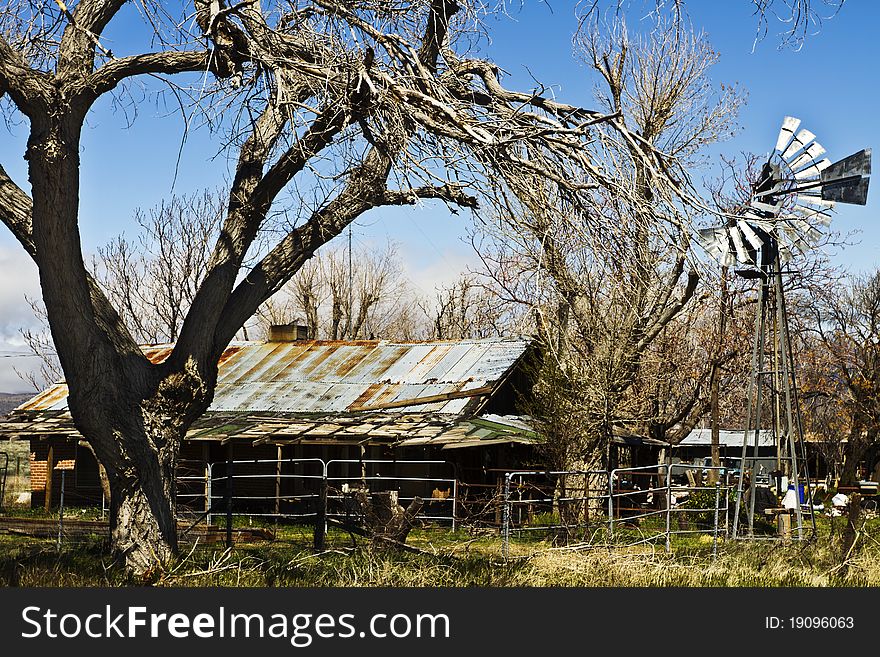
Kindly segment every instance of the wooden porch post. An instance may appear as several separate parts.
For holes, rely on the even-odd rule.
[[[47,514],[51,508],[52,484],[53,468],[53,445],[49,444],[46,466],[46,475],[45,496],[44,507]]]

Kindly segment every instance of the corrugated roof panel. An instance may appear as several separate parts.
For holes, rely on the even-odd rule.
[[[364,388],[363,384],[355,384],[333,383],[328,388],[320,397],[314,400],[313,407],[315,411],[341,412],[346,411],[358,399]]]
[[[152,363],[157,364],[165,361],[172,352],[173,346],[171,345],[157,345],[142,349],[143,353]]]
[[[490,344],[480,358],[468,372],[469,378],[480,379],[486,381],[494,381],[500,379],[504,374],[525,350],[526,342],[505,344]]]
[[[440,407],[437,411],[446,414],[458,414],[462,412],[467,404],[473,399],[471,398],[462,398],[460,399],[454,399],[448,401]]]
[[[315,380],[322,380],[320,376],[323,370],[324,363],[329,360],[340,347],[340,343],[320,344],[315,343],[308,350],[311,356],[299,363],[299,367],[292,371],[287,367],[282,375],[286,381]]]
[[[426,397],[455,391],[455,387],[448,384],[440,383],[427,385],[419,384],[405,384],[400,387],[396,396],[388,401],[401,402],[422,397]],[[400,412],[420,413],[427,412],[433,408],[442,406],[443,402],[431,404],[422,404],[397,408],[393,410]]]
[[[234,343],[223,353],[212,411],[333,412],[461,390],[467,390],[494,384],[517,361],[530,343],[523,340],[487,340],[454,342],[398,343],[367,341],[315,341]],[[57,384],[20,406],[21,411],[64,410],[67,406],[67,385]],[[429,412],[460,413],[471,397],[401,408],[393,412],[425,413]],[[170,345],[144,347],[145,354],[152,360],[164,359],[170,352]]]
[[[473,371],[477,365],[487,352],[489,345],[485,343],[470,343],[468,351],[455,363],[450,363],[449,369],[437,379],[447,381],[466,381],[473,377]]]
[[[448,349],[442,359],[438,361],[427,371],[423,375],[424,382],[439,381],[449,381],[448,375],[473,349],[473,343],[448,343]]]
[[[381,374],[382,380],[389,380],[393,383],[416,383],[420,380],[411,374],[418,363],[428,355],[434,347],[434,345],[427,343],[409,345],[408,349],[403,353]]]
[[[452,344],[437,344],[432,346],[431,350],[412,368],[408,375],[412,380],[416,380],[428,383],[434,380],[442,380],[438,377],[429,377],[428,373],[433,370],[446,361],[452,349]],[[445,369],[449,370],[448,364]]]
[[[286,373],[291,369],[295,368],[314,355],[314,351],[310,351],[308,345],[303,345],[295,344],[282,344],[274,353],[272,358],[263,361],[263,366],[253,375],[253,380],[263,382],[286,382]]]
[[[289,345],[280,343],[269,343],[247,350],[243,356],[235,360],[234,368],[226,368],[221,377],[222,382],[241,380],[259,381],[264,380],[270,380],[271,375],[266,376],[266,372],[271,372],[274,367],[285,367],[294,357]],[[298,346],[299,351],[303,350],[302,346]]]
[[[263,359],[260,366],[252,368],[249,372],[242,372],[233,380],[228,381],[233,384],[237,381],[242,380],[272,381],[277,379],[284,380],[284,376],[288,371],[301,367],[303,362],[309,360],[315,356],[317,352],[313,347],[313,343],[309,342],[297,343],[267,343],[262,349],[272,348],[273,353],[271,358]]]
[[[353,347],[347,348],[345,354],[346,356],[342,363],[337,367],[333,375],[338,380],[345,380],[349,382],[351,373],[357,366],[365,362],[376,349],[376,344]]]
[[[410,345],[384,343],[377,343],[364,359],[355,366],[346,376],[346,380],[357,382],[366,382],[370,383],[387,380],[386,374],[389,368],[410,349]]]
[[[52,386],[41,392],[31,399],[19,406],[16,410],[31,411],[66,408],[66,401],[68,392],[68,388],[66,384],[60,383]]]
[[[695,429],[678,444],[682,446],[711,445],[711,429]],[[743,442],[744,430],[727,430],[723,429],[719,431],[719,444],[729,447],[741,447]],[[773,447],[775,443],[772,431],[767,429],[762,429],[759,434],[759,447]],[[754,443],[754,432],[750,432],[749,444],[750,448]]]
[[[253,360],[256,350],[252,348],[248,347],[241,350],[234,356],[228,360],[220,368],[217,374],[217,381],[218,385],[227,380],[232,380],[240,378],[242,373],[254,366]]]
[[[312,380],[318,380],[332,382],[338,382],[347,381],[346,372],[354,368],[358,362],[363,360],[370,348],[362,346],[342,344],[337,347],[316,369],[311,372],[308,378]]]
[[[248,405],[254,401],[258,396],[263,394],[264,384],[253,382],[242,382],[232,386],[218,386],[209,411],[224,411],[229,410],[248,409],[252,407]]]

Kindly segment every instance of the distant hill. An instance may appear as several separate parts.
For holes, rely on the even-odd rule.
[[[31,393],[0,393],[0,419],[12,410],[35,395]]]

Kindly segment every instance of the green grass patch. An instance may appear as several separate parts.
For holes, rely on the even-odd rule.
[[[325,551],[314,553],[310,526],[278,525],[275,541],[237,545],[230,551],[221,546],[185,546],[178,560],[140,580],[131,578],[115,563],[104,541],[97,538],[55,548],[55,541],[0,534],[0,586],[121,586],[150,584],[158,586],[291,587],[332,586],[454,586],[687,586],[691,587],[776,586],[880,586],[880,521],[873,519],[861,526],[856,550],[844,561],[840,547],[843,520],[822,518],[814,541],[719,541],[715,560],[712,556],[712,542],[710,534],[675,536],[670,554],[665,551],[664,540],[637,545],[609,544],[600,536],[592,546],[570,542],[562,545],[556,535],[513,537],[508,560],[501,557],[501,537],[487,530],[473,533],[466,530],[414,529],[407,543],[420,551],[415,553],[373,548],[367,541],[331,527]]]

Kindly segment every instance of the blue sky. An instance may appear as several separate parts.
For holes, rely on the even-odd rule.
[[[705,31],[721,58],[710,74],[716,83],[740,83],[749,95],[740,117],[740,135],[710,150],[712,158],[741,151],[767,152],[774,144],[779,124],[787,113],[801,118],[835,160],[867,146],[880,144],[880,122],[875,118],[880,94],[880,44],[875,32],[880,22],[880,3],[850,1],[796,52],[779,48],[777,33],[786,27],[771,19],[767,36],[752,51],[757,23],[750,0],[691,1],[687,7],[694,26]],[[227,161],[205,130],[188,133],[176,179],[174,169],[184,129],[172,106],[165,106],[150,95],[140,106],[133,125],[107,100],[95,108],[84,131],[82,154],[81,228],[84,248],[88,253],[122,231],[134,235],[133,210],[152,206],[174,191],[184,193],[222,186],[230,173]],[[592,82],[585,68],[573,58],[571,38],[576,26],[573,2],[525,0],[522,7],[512,7],[509,17],[493,19],[488,24],[492,41],[484,51],[508,72],[507,86],[531,88],[532,76],[550,86],[565,101],[593,107]],[[435,285],[448,282],[476,258],[464,240],[468,214],[450,215],[441,207],[429,205],[412,209],[376,210],[362,218],[353,231],[356,244],[380,244],[391,238],[399,244],[407,274],[417,291],[431,296]],[[4,357],[22,348],[15,337],[19,327],[34,323],[22,294],[38,294],[36,271],[5,229],[0,229],[0,391],[26,390],[10,368],[13,363],[24,369],[33,365],[29,359]],[[876,222],[879,190],[872,190],[867,207],[842,208],[831,225],[842,232],[861,229],[860,242],[834,255],[834,261],[857,272],[872,270],[880,261],[880,230]],[[0,161],[17,182],[28,190],[23,154],[26,131],[23,125],[8,131],[0,127]],[[119,54],[127,48],[128,23],[137,19],[133,12],[115,25],[113,50]],[[637,28],[638,10],[629,16],[630,29]]]

